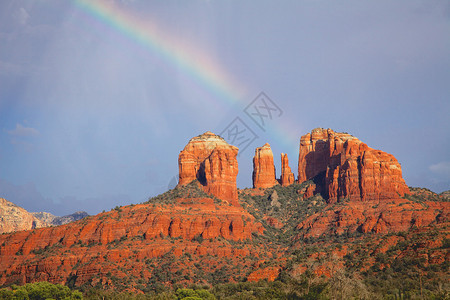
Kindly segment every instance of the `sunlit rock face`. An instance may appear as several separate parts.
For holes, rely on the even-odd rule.
[[[353,200],[380,200],[395,199],[410,193],[402,176],[401,166],[393,155],[369,147],[358,139],[346,133],[337,133],[330,129],[318,128],[301,137],[298,168],[298,181],[302,182],[314,178],[318,185],[318,189],[329,202],[334,202],[346,198]]]
[[[255,149],[255,155],[253,159],[253,188],[269,188],[279,183],[276,179],[275,168],[274,164],[273,155],[270,145],[267,143],[263,146]]]
[[[220,199],[227,201],[233,205],[238,206],[238,196],[237,192],[236,179],[238,172],[238,163],[236,157],[238,153],[238,148],[227,143],[223,138],[208,131],[203,134],[193,138],[189,142],[180,153],[178,161],[179,167],[179,185],[185,185],[197,179],[203,187],[204,191]]]
[[[287,186],[293,184],[295,180],[295,177],[289,165],[289,162],[287,154],[281,153],[281,173],[280,182],[282,186]]]

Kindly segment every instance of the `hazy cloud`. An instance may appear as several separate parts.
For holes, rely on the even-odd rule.
[[[19,8],[17,12],[16,12],[14,16],[19,24],[22,25],[26,25],[30,16],[26,9],[22,7],[20,8]]]
[[[26,127],[22,125],[19,123],[17,123],[15,129],[7,131],[10,135],[18,137],[28,137],[35,136],[39,135],[39,131],[37,129],[30,127]]]
[[[450,162],[446,161],[442,161],[442,162],[437,163],[429,166],[429,170],[439,175],[442,175],[450,177]]]

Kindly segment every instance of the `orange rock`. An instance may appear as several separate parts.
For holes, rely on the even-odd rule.
[[[351,200],[340,205],[329,204],[327,209],[312,215],[301,222],[297,227],[301,232],[299,237],[316,237],[326,234],[342,234],[348,232],[354,232],[358,231],[364,233],[372,232],[375,233],[385,233],[392,232],[407,231],[413,228],[422,228],[431,225],[436,225],[449,222],[449,215],[443,213],[450,211],[450,202],[439,202],[425,201],[422,203],[415,202],[405,199],[394,199],[388,202],[375,200],[371,200],[363,202],[359,200]]]
[[[248,276],[247,280],[250,282],[254,282],[266,279],[270,282],[275,280],[278,276],[280,272],[280,267],[265,267],[267,268],[257,270],[253,272]]]
[[[263,146],[255,149],[255,155],[253,159],[253,188],[269,188],[279,183],[276,179],[276,175],[272,151],[268,142]]]
[[[354,200],[386,200],[399,198],[410,192],[402,176],[401,167],[395,157],[390,154],[369,147],[356,138],[346,133],[337,133],[330,129],[319,128],[301,137],[300,145],[298,171],[299,175],[298,179],[300,183],[306,180],[314,179],[325,199],[332,203],[344,198]]]
[[[293,184],[295,180],[295,177],[293,173],[290,168],[287,154],[281,153],[281,174],[280,181],[282,186],[287,186]]]
[[[276,218],[272,217],[267,217],[267,216],[263,218],[267,223],[269,225],[275,228],[279,229],[283,227],[285,225]]]
[[[315,184],[311,184],[307,186],[305,190],[303,195],[303,199],[306,199],[311,197],[315,194],[316,190],[316,186]]]
[[[180,153],[178,161],[179,167],[179,185],[185,185],[197,179],[201,184],[204,190],[208,193],[220,199],[225,200],[233,205],[238,206],[238,196],[237,192],[236,179],[238,172],[238,165],[236,157],[238,152],[238,148],[229,144],[222,138],[208,131],[203,134],[193,138],[189,142]]]

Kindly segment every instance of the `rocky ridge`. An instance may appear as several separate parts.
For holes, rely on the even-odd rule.
[[[74,213],[60,217],[47,212],[32,212],[31,214],[35,217],[39,219],[49,225],[53,226],[57,226],[62,225],[82,219],[90,215],[87,212],[83,211],[78,211]]]

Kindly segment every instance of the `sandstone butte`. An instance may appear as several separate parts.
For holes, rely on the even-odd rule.
[[[300,138],[300,145],[298,167],[298,182],[314,179],[319,191],[331,204],[341,199],[360,200],[364,201],[373,200],[385,201],[402,197],[410,192],[402,176],[401,166],[393,155],[369,147],[358,139],[346,133],[339,133],[329,129],[318,128]]]
[[[281,153],[281,173],[280,182],[282,186],[288,186],[294,183],[295,181],[295,177],[289,165],[289,162],[287,154]]]
[[[239,206],[236,179],[238,172],[238,163],[236,157],[238,152],[238,148],[229,144],[222,138],[208,131],[196,137],[192,138],[180,153],[178,161],[179,169],[179,186],[186,185],[194,180],[198,180],[202,186],[205,192],[218,198],[226,201],[235,206]]]
[[[24,209],[10,202],[3,198],[0,198],[0,233],[4,233],[17,231],[28,230],[48,226],[46,223],[35,217],[30,213]]]
[[[279,183],[277,182],[275,169],[273,155],[270,145],[267,143],[261,147],[255,148],[255,155],[253,159],[253,188],[269,188]]]

